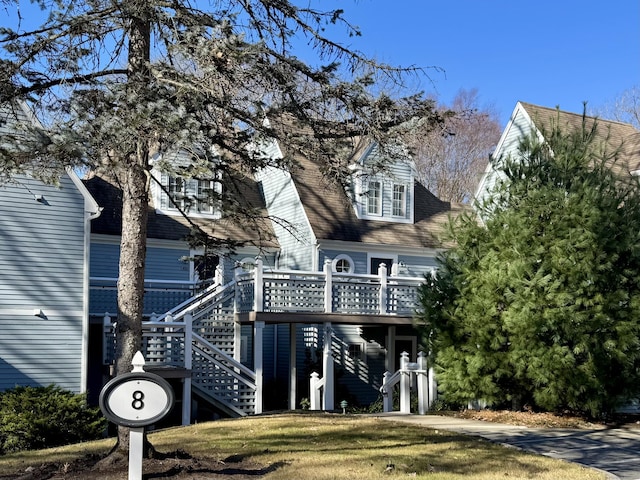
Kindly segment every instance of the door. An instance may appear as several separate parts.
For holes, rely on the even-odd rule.
[[[409,362],[417,362],[417,338],[410,336],[397,336],[395,342],[395,358],[393,358],[393,372],[397,371],[400,367],[400,357],[403,352],[407,352],[409,355]]]
[[[393,258],[383,257],[370,257],[370,268],[369,270],[370,274],[377,275],[378,273],[380,264],[384,263],[387,268],[387,276],[391,275],[391,270],[394,260]]]

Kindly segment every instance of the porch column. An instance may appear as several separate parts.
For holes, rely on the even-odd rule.
[[[332,330],[330,322],[325,322],[324,327],[323,370],[324,385],[323,394],[323,409],[329,411],[334,409],[334,362],[332,354]]]
[[[263,332],[265,324],[264,321],[254,321],[254,368],[256,376],[255,414],[259,414],[262,413],[263,405]]]
[[[191,419],[192,386],[192,365],[193,353],[192,335],[193,331],[192,328],[193,318],[191,314],[186,314],[184,317],[185,328],[184,333],[184,367],[188,374],[183,380],[182,411],[182,426],[190,425]]]
[[[296,344],[296,324],[292,323],[289,326],[290,345],[289,352],[289,410],[295,410],[296,408],[297,373]]]

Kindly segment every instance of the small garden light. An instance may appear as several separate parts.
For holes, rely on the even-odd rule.
[[[340,403],[340,407],[342,408],[344,414],[346,413],[346,409],[348,405],[348,402],[346,400],[342,400]]]

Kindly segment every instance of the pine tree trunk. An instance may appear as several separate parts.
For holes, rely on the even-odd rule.
[[[141,347],[147,229],[149,201],[149,140],[142,131],[135,151],[130,153],[124,167],[118,174],[122,190],[122,227],[117,295],[118,299],[118,315],[116,331],[116,375],[130,371],[132,358]],[[148,89],[151,81],[149,69],[150,51],[150,27],[148,7],[145,1],[130,0],[128,5],[131,11],[129,38],[128,76],[128,88],[132,98],[145,98],[144,92]],[[118,442],[116,450],[122,453],[129,450],[129,428],[119,426],[118,431]]]

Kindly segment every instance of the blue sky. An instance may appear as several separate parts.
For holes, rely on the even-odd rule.
[[[362,29],[362,37],[344,39],[345,43],[383,61],[394,64],[440,67],[445,73],[429,70],[433,85],[423,82],[421,86],[426,92],[437,93],[440,101],[449,102],[458,90],[477,88],[481,102],[494,105],[504,127],[517,101],[522,101],[581,113],[583,101],[588,101],[588,108],[601,106],[635,85],[640,85],[640,0],[542,0],[527,2],[511,0],[312,0],[311,5],[336,6],[345,9],[345,17]]]
[[[406,66],[439,67],[427,70],[433,82],[423,81],[416,87],[437,96],[440,101],[448,104],[459,89],[477,89],[482,103],[494,106],[504,127],[518,100],[550,107],[560,106],[563,110],[582,112],[583,101],[587,101],[590,108],[600,107],[634,85],[640,85],[640,0],[542,0],[527,2],[513,0],[293,0],[299,5],[309,4],[322,9],[343,8],[347,19],[362,30],[362,37],[346,37],[343,29],[329,29],[327,35],[386,63]],[[32,6],[25,11],[28,20],[38,11]]]

